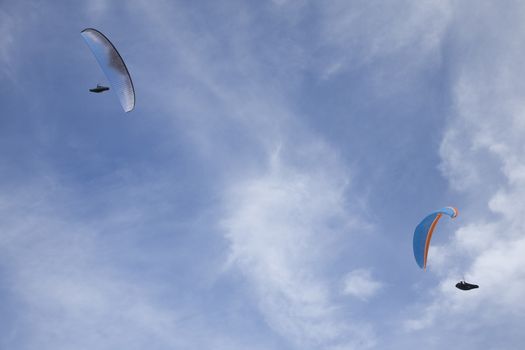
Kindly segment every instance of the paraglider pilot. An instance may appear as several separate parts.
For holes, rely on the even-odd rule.
[[[97,87],[95,88],[89,89],[90,92],[96,93],[100,93],[106,91],[110,90],[109,89],[109,87],[104,86],[97,84]]]
[[[457,288],[461,290],[467,291],[473,289],[479,288],[479,286],[475,284],[471,284],[466,282],[467,281],[461,281],[456,284],[456,288]]]

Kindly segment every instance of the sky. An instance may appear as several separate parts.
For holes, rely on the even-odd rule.
[[[0,349],[107,349],[322,350],[445,348],[464,346],[491,349],[522,349],[525,317],[525,226],[522,222],[525,211],[525,71],[522,63],[525,50],[525,4],[519,1],[492,2],[433,0],[411,1],[306,0],[222,1],[115,0],[65,1],[2,0],[0,8]],[[113,42],[126,62],[136,89],[136,108],[124,114],[115,93],[91,94],[88,89],[108,82],[79,32],[88,26],[100,30]],[[426,214],[445,206],[457,206],[460,215],[453,220],[444,217],[434,235],[426,272],[418,268],[411,249],[414,228]],[[454,287],[461,278],[479,284],[481,288],[466,293]]]

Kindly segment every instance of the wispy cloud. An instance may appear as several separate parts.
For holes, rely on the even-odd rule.
[[[219,194],[220,203],[211,202],[207,209],[215,213],[203,227],[192,225],[192,235],[199,229],[211,237],[219,224],[228,248],[230,267],[224,279],[241,277],[246,281],[255,312],[247,317],[251,320],[262,316],[265,325],[281,338],[285,348],[303,347],[345,349],[370,347],[374,342],[374,332],[368,325],[341,313],[337,299],[338,290],[325,275],[336,255],[337,241],[349,242],[344,237],[367,229],[348,202],[350,172],[324,137],[306,128],[285,99],[289,91],[272,73],[282,71],[277,65],[269,68],[261,62],[254,50],[253,13],[243,8],[231,23],[216,27],[197,27],[192,21],[191,10],[167,3],[133,2],[125,9],[141,19],[142,36],[151,36],[162,49],[159,65],[152,65],[147,54],[135,59],[134,77],[161,88],[143,91],[143,108],[174,123],[178,137],[191,144],[191,157],[203,163],[212,184],[209,197]],[[181,198],[168,194],[179,191],[176,176],[168,182],[170,164],[163,164],[164,176],[145,176],[140,165],[132,164],[129,170],[115,170],[119,175],[107,170],[106,181],[116,181],[138,171],[137,181],[124,181],[114,186],[91,187],[92,192],[73,187],[65,198],[74,209],[83,201],[92,208],[103,202],[103,209],[87,210],[89,219],[71,214],[66,207],[51,208],[53,216],[36,213],[24,224],[17,220],[5,230],[14,233],[5,237],[25,237],[34,243],[31,255],[16,255],[23,245],[17,238],[2,248],[13,251],[4,262],[15,278],[13,293],[28,310],[23,329],[31,334],[22,345],[29,349],[39,342],[55,348],[73,343],[77,348],[114,347],[138,348],[152,341],[156,347],[221,348],[220,343],[229,349],[261,339],[256,335],[240,335],[238,328],[224,334],[196,322],[179,332],[178,320],[184,305],[168,303],[160,296],[162,289],[188,291],[188,287],[179,282],[152,281],[137,285],[138,275],[129,270],[143,259],[152,264],[161,251],[147,257],[132,242],[143,240],[159,226],[176,225],[175,219],[157,222],[156,210],[167,210],[155,205],[156,201],[183,203],[191,195]],[[211,251],[208,240],[204,239],[186,252]],[[183,269],[170,259],[157,269]],[[124,244],[125,256],[119,256],[117,247],[107,248],[110,243]],[[126,237],[125,243],[104,233],[115,232]],[[9,209],[5,215],[17,217],[20,212]],[[192,253],[189,260],[198,265],[199,257]],[[220,5],[207,10],[225,11]],[[50,205],[47,199],[38,210]],[[140,255],[130,260],[131,251]],[[260,347],[272,347],[263,341]],[[193,283],[202,276],[192,276]],[[94,184],[105,181],[93,178]],[[61,335],[52,338],[53,330]],[[21,213],[28,204],[23,201]]]
[[[308,166],[292,166],[285,162],[280,148],[272,156],[268,169],[259,175],[232,185],[225,197],[227,215],[223,223],[224,230],[231,245],[230,266],[237,267],[252,284],[260,310],[271,327],[285,337],[302,346],[353,348],[359,343],[362,349],[374,344],[374,339],[357,320],[345,322],[338,312],[331,285],[323,275],[327,271],[334,252],[334,243],[341,234],[349,235],[361,229],[357,215],[350,215],[345,201],[348,178],[344,168],[323,144],[310,146],[303,156],[319,160],[313,163],[307,160]]]
[[[13,79],[13,66],[14,62],[12,49],[15,43],[15,19],[4,10],[0,8],[0,30],[3,34],[0,39],[0,63],[2,67],[1,71],[3,75],[9,78]]]
[[[348,70],[353,70],[365,64],[370,64],[376,62],[384,57],[392,57],[402,55],[410,56],[411,72],[420,64],[428,65],[430,61],[439,62],[439,51],[443,35],[451,18],[451,4],[447,1],[425,1],[421,2],[399,1],[389,3],[369,2],[360,2],[334,1],[320,5],[318,9],[322,15],[320,25],[321,35],[320,50],[328,53],[324,73],[325,77]]]
[[[236,169],[232,177],[223,179],[224,189],[221,195],[223,207],[215,209],[221,213],[220,225],[230,248],[227,273],[235,275],[240,271],[247,283],[257,309],[271,329],[284,339],[288,347],[327,348],[365,348],[374,345],[374,333],[369,325],[341,313],[337,299],[339,291],[325,275],[336,256],[337,242],[349,242],[348,236],[367,230],[367,223],[363,223],[356,205],[348,201],[351,171],[340,160],[336,150],[321,136],[305,127],[291,104],[285,100],[294,84],[284,84],[276,79],[285,67],[292,67],[293,63],[285,59],[279,60],[279,65],[264,65],[257,53],[267,54],[257,43],[256,18],[251,11],[240,7],[240,16],[234,18],[228,27],[236,28],[234,33],[219,26],[214,29],[213,39],[206,34],[209,28],[203,28],[202,36],[194,36],[172,25],[173,19],[165,14],[174,10],[169,7],[160,12],[148,5],[147,10],[161,30],[160,36],[174,43],[173,54],[186,69],[173,68],[172,74],[181,74],[199,84],[201,102],[205,91],[208,103],[197,103],[187,94],[179,95],[178,101],[170,101],[172,107],[181,112],[190,124],[199,123],[198,133],[191,136],[205,158],[222,161],[215,170],[219,177],[221,172],[232,173],[231,169],[225,169],[225,164]],[[230,162],[231,155],[223,153],[220,147],[209,145],[219,129],[233,127],[249,137],[241,148],[235,148],[236,161]],[[183,18],[178,26],[188,25],[188,18]],[[221,51],[217,53],[217,43],[222,40]],[[251,150],[249,158],[245,154],[246,149]],[[291,70],[288,74],[292,76],[298,72]],[[215,11],[225,11],[229,9],[220,8]]]
[[[523,343],[524,337],[516,328],[525,321],[525,311],[520,297],[525,291],[525,276],[522,272],[525,261],[522,254],[525,244],[523,219],[525,204],[522,198],[525,192],[525,183],[523,175],[523,157],[525,125],[523,121],[524,102],[521,56],[524,49],[523,41],[525,33],[521,18],[515,14],[523,12],[523,5],[517,2],[505,8],[491,5],[478,7],[473,19],[454,26],[456,46],[462,51],[472,50],[467,58],[458,52],[455,85],[452,91],[456,103],[441,146],[442,168],[452,186],[466,196],[463,226],[456,230],[453,240],[442,248],[449,251],[447,262],[436,267],[442,277],[439,288],[433,294],[432,300],[424,308],[424,316],[410,323],[410,327],[426,329],[426,336],[429,332],[428,326],[445,333],[450,327],[456,330],[456,345],[483,343],[485,347],[502,345],[509,348],[518,347]],[[480,289],[467,293],[456,290],[453,284],[463,276],[480,285]],[[495,22],[488,28],[479,24],[495,15],[506,17],[506,22]],[[471,16],[470,7],[458,6],[456,16],[463,18]],[[479,336],[475,341],[468,337],[476,329]],[[494,330],[501,336],[490,336],[495,332],[482,332],[483,328]]]
[[[172,329],[177,313],[156,304],[152,295],[147,295],[152,288],[145,289],[135,283],[106,256],[106,249],[98,236],[106,224],[102,222],[94,226],[77,218],[73,219],[70,212],[53,200],[59,197],[70,204],[75,201],[57,189],[47,190],[34,186],[25,196],[3,196],[2,216],[14,220],[3,220],[0,248],[2,252],[2,266],[9,271],[9,291],[20,305],[17,319],[16,337],[1,339],[6,348],[30,349],[34,347],[64,349],[72,347],[83,349],[94,347],[106,349],[123,346],[130,348],[145,346],[153,336],[161,343],[180,344]]]
[[[387,3],[364,1],[178,2],[137,0],[117,3],[93,0],[78,8],[64,1],[26,12],[24,5],[10,12],[0,9],[0,62],[14,65],[13,51],[33,63],[21,68],[36,103],[17,113],[26,92],[11,102],[13,139],[47,147],[28,147],[28,159],[9,151],[21,179],[7,179],[0,187],[0,273],[3,319],[0,347],[23,349],[140,349],[314,349],[413,348],[414,343],[441,350],[456,334],[460,345],[481,343],[515,345],[524,339],[516,325],[525,320],[520,298],[525,290],[522,223],[525,195],[523,97],[521,7],[441,1],[399,1]],[[76,73],[92,80],[88,66],[79,69],[74,58],[92,59],[77,34],[84,23],[106,29],[125,57],[137,86],[138,105],[130,119],[106,118],[80,109],[74,93],[41,89],[60,80],[73,92],[77,86]],[[435,242],[426,282],[409,288],[404,283],[412,276],[399,268],[409,257],[408,249],[385,256],[391,242],[407,242],[412,220],[387,215],[393,202],[416,208],[422,196],[458,199],[461,213],[453,239]],[[455,192],[443,194],[430,187],[423,195],[417,183],[401,184],[398,177],[419,168],[402,162],[395,170],[382,165],[395,153],[407,154],[408,146],[400,139],[412,132],[439,138],[444,124],[440,168]],[[406,111],[397,107],[449,93],[454,103],[450,115],[431,122],[419,111],[397,120]],[[35,22],[24,44],[19,47],[11,29],[30,12]],[[416,163],[436,174],[436,151],[430,141]],[[456,290],[453,285],[463,276],[481,284],[481,289],[468,293]],[[42,42],[37,34],[43,23],[57,34],[51,42]],[[386,108],[368,108],[389,92],[394,95]],[[395,134],[401,124],[413,124],[418,124],[407,133]],[[373,208],[362,194],[366,191],[378,198]],[[427,96],[418,87],[432,85],[436,95]],[[370,216],[389,232],[375,232]],[[34,123],[32,135],[18,125]],[[380,148],[358,147],[375,143],[385,143]],[[405,94],[401,102],[394,93],[403,89]],[[30,162],[34,173],[19,165]],[[379,184],[375,172],[386,172]],[[347,139],[356,139],[355,147],[348,147]],[[34,113],[34,119],[16,119]]]
[[[24,189],[10,190],[3,188],[0,205],[2,217],[0,241],[1,292],[12,301],[11,308],[4,304],[3,335],[0,345],[6,348],[29,349],[37,347],[44,349],[67,349],[73,347],[79,349],[150,348],[155,349],[178,348],[197,349],[201,348],[236,349],[246,348],[250,342],[241,335],[224,334],[224,327],[213,323],[213,313],[201,304],[206,297],[186,296],[187,282],[182,276],[187,267],[175,263],[181,259],[176,247],[171,247],[167,258],[162,257],[168,253],[157,249],[153,255],[142,243],[140,250],[134,245],[136,240],[152,240],[139,226],[152,221],[158,208],[150,205],[159,198],[150,188],[143,191],[135,186],[124,186],[107,192],[114,198],[140,195],[145,201],[113,200],[102,215],[96,215],[96,220],[78,214],[77,208],[93,206],[93,200],[79,195],[79,189],[38,182],[30,187],[27,183]],[[156,278],[147,273],[149,269],[159,270],[169,278]],[[222,321],[230,321],[232,314],[221,312]],[[268,344],[259,338],[257,348],[267,348]],[[51,179],[53,174],[48,173],[46,178]],[[158,226],[148,224],[151,229]]]
[[[360,299],[362,300],[366,300],[372,297],[383,287],[383,283],[380,282],[373,278],[370,270],[364,269],[356,269],[345,276],[344,281],[343,293]]]

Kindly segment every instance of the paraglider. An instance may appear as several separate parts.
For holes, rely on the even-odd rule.
[[[457,288],[461,290],[467,291],[473,289],[479,288],[479,286],[475,284],[471,284],[466,282],[467,281],[461,281],[456,284],[456,288]]]
[[[109,87],[99,85],[98,83],[96,88],[89,89],[90,92],[97,93],[102,93],[100,92],[108,91],[109,89]]]
[[[415,259],[420,268],[426,269],[429,248],[432,235],[437,224],[443,215],[447,215],[454,219],[458,214],[458,210],[453,207],[445,207],[426,216],[418,225],[415,230],[413,238],[413,250]]]
[[[447,215],[452,218],[456,218],[458,214],[458,210],[453,207],[445,207],[426,216],[417,226],[414,232],[413,241],[413,251],[416,262],[421,269],[426,269],[428,257],[428,253],[432,236],[437,224],[443,215]],[[463,280],[456,284],[457,288],[464,291],[479,288],[479,285],[468,283]]]
[[[87,28],[81,31],[82,36],[92,52],[110,83],[113,91],[117,94],[121,105],[125,112],[133,110],[135,103],[135,93],[133,84],[128,70],[121,56],[114,46],[104,34],[97,30],[92,28]],[[108,90],[110,88],[96,85],[98,87],[89,90],[96,93]]]

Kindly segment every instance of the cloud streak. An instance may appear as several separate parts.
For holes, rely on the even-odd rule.
[[[522,272],[525,261],[522,254],[525,244],[523,217],[525,205],[522,199],[525,192],[523,169],[524,130],[523,113],[524,90],[521,76],[525,73],[520,62],[524,47],[522,43],[525,31],[520,19],[513,14],[522,12],[523,6],[517,2],[505,8],[488,5],[479,7],[473,19],[459,24],[461,18],[465,18],[468,6],[456,6],[458,21],[453,29],[457,32],[455,45],[463,51],[467,49],[473,50],[468,57],[458,58],[453,93],[455,104],[454,112],[450,117],[441,147],[442,169],[452,187],[464,194],[468,199],[464,204],[464,224],[456,231],[452,240],[441,249],[448,251],[446,262],[437,266],[437,271],[442,277],[439,288],[425,307],[424,315],[408,326],[422,329],[422,337],[437,331],[443,334],[456,329],[455,344],[481,344],[485,347],[502,346],[516,348],[525,340],[515,327],[525,321],[525,314],[520,297],[525,291],[525,276]],[[453,285],[462,275],[480,285],[480,289],[470,293],[455,292]],[[507,18],[506,22],[493,23],[490,29],[480,25],[480,19],[488,20],[495,13]],[[487,335],[486,329],[493,329],[502,337]],[[470,337],[474,332],[478,333],[475,340]],[[438,343],[443,347],[445,340]]]
[[[229,266],[238,268],[252,284],[260,310],[269,324],[273,329],[299,346],[310,348],[320,347],[346,349],[370,347],[374,342],[373,336],[366,327],[355,321],[345,321],[337,310],[338,306],[334,299],[332,285],[323,275],[329,270],[335,243],[341,235],[349,235],[361,229],[358,217],[349,214],[345,201],[348,179],[344,168],[323,144],[312,145],[302,156],[325,160],[312,166],[295,167],[283,162],[282,147],[274,152],[267,170],[259,175],[231,186],[225,197],[227,216],[223,223],[226,236],[231,246]]]
[[[343,293],[363,300],[367,300],[373,296],[383,287],[382,283],[377,281],[373,278],[370,270],[364,269],[356,269],[351,272],[344,278],[344,282]]]

